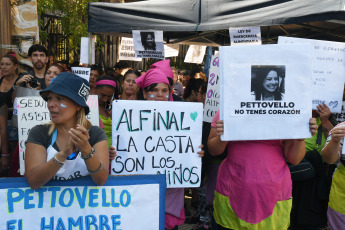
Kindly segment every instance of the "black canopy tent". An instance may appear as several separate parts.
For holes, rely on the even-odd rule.
[[[88,10],[88,29],[89,33],[110,34],[121,36],[131,36],[132,30],[164,30],[164,38],[167,43],[203,43],[214,46],[229,45],[228,28],[230,27],[261,26],[263,38],[269,43],[272,37],[283,35],[294,36],[304,34],[309,38],[322,39],[317,35],[332,36],[326,40],[345,41],[345,31],[342,24],[345,24],[344,0],[150,0],[130,3],[90,3]]]

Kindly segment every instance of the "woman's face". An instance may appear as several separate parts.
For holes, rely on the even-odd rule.
[[[169,99],[169,95],[170,93],[168,84],[164,83],[158,83],[156,87],[151,91],[146,91],[144,90],[143,94],[145,99],[151,101],[168,101]]]
[[[89,81],[90,86],[93,87],[96,81],[99,77],[100,75],[98,71],[96,70],[91,70]]]
[[[56,124],[65,124],[69,122],[74,122],[76,117],[77,111],[81,110],[81,106],[78,105],[70,99],[64,96],[51,92],[49,92],[48,95],[47,105],[50,113],[52,122]]]
[[[149,46],[153,46],[154,40],[151,34],[148,34],[147,36],[147,40],[146,41]]]
[[[57,75],[61,73],[61,72],[59,68],[55,66],[51,66],[47,71],[45,76],[45,80],[46,86],[49,86],[53,78],[57,76]]]
[[[271,70],[267,75],[263,82],[263,88],[268,91],[270,92],[274,92],[277,88],[278,87],[279,79],[277,72],[273,70]]]
[[[105,86],[101,86],[96,88],[96,93],[98,96],[98,100],[99,106],[103,106],[109,101],[110,101],[113,96],[115,89],[112,87]]]
[[[137,79],[137,75],[133,73],[129,73],[131,74],[127,74],[125,78],[123,83],[122,84],[123,89],[123,93],[127,95],[127,96],[136,95],[138,93],[139,89],[138,85],[135,83],[135,79]]]
[[[1,72],[2,75],[5,76],[12,76],[14,75],[16,70],[18,66],[19,65],[15,65],[11,60],[12,59],[6,58],[2,58],[0,62]]]

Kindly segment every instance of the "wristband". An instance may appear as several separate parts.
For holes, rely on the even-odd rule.
[[[86,160],[92,157],[93,157],[94,153],[95,153],[95,149],[93,148],[92,147],[90,154],[86,156],[81,155],[81,158],[84,160]]]
[[[101,160],[100,163],[100,165],[98,169],[94,171],[92,171],[88,170],[89,173],[92,174],[97,174],[99,172],[101,172],[99,171],[103,168],[103,164]]]
[[[54,157],[52,159],[54,163],[60,167],[62,167],[64,164],[64,162],[59,161],[56,156],[55,154]]]

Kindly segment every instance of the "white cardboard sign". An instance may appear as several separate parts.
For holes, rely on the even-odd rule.
[[[123,60],[138,61],[142,61],[142,58],[136,58],[135,55],[133,40],[133,38],[129,38],[123,37],[121,38],[121,42],[119,54],[119,60]]]
[[[220,82],[219,77],[220,77],[219,72],[219,59],[218,55],[213,55],[215,56],[212,56],[210,68],[209,73],[208,83],[206,97],[205,101],[204,116],[204,121],[207,122],[211,123],[213,119],[214,116],[219,109],[220,97],[220,93],[219,86]]]
[[[288,37],[279,37],[278,44],[297,43],[307,43],[312,45],[312,71],[312,108],[316,111],[318,105],[323,103],[327,104],[331,111],[337,113],[341,112],[342,101],[345,77],[345,43],[325,41]]]
[[[71,67],[72,72],[77,75],[86,80],[89,81],[90,76],[91,72],[91,68],[85,67]]]
[[[220,78],[221,82],[220,119],[224,120],[224,135],[221,136],[222,140],[259,140],[282,139],[294,139],[310,137],[309,126],[309,120],[311,116],[311,56],[310,58],[311,45],[305,44],[288,44],[284,45],[244,46],[238,47],[220,47]]]
[[[117,152],[117,157],[111,163],[111,175],[118,175],[149,174],[166,174],[167,187],[197,187],[200,185],[201,159],[197,153],[200,149],[201,142],[203,109],[202,103],[147,101],[113,101],[112,118],[112,143]]]
[[[190,45],[187,51],[184,62],[188,63],[192,63],[201,64],[203,61],[206,51],[207,46],[194,45]]]
[[[25,170],[24,165],[25,145],[25,141],[27,140],[30,130],[35,126],[41,124],[49,123],[51,119],[47,106],[47,102],[41,97],[18,97],[17,100],[18,122],[19,145],[20,165],[20,174],[24,175]],[[90,109],[90,113],[86,117],[91,121],[92,125],[99,126],[98,100],[97,95],[90,95],[87,101],[87,103]]]

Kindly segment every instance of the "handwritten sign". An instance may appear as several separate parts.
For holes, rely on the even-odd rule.
[[[337,113],[341,112],[342,101],[345,78],[344,79],[345,71],[345,43],[325,41],[288,37],[279,37],[278,42],[279,44],[298,43],[305,43],[312,44],[312,77],[313,81],[312,84],[312,108],[316,111],[318,105],[323,103],[327,104],[331,111]]]
[[[19,145],[20,165],[20,174],[24,176],[25,169],[24,165],[25,143],[28,137],[30,130],[35,126],[41,124],[49,123],[51,119],[49,111],[47,107],[47,102],[41,97],[18,97],[17,100],[18,122]],[[94,126],[99,126],[98,100],[97,95],[90,95],[87,101],[87,103],[90,109],[90,113],[86,116]]]
[[[136,58],[135,55],[134,47],[133,42],[133,38],[129,38],[123,37],[121,39],[121,43],[119,53],[119,60],[123,60],[138,61],[142,61],[142,59],[140,58]]]
[[[231,42],[231,46],[248,45],[261,45],[261,34],[260,27],[231,27],[230,26],[229,31]]]
[[[211,60],[211,64],[210,66],[207,90],[205,102],[204,115],[204,121],[207,122],[211,123],[213,119],[214,116],[219,109],[220,96],[219,85],[220,82],[219,77],[219,59],[218,55],[214,55]]]
[[[201,160],[197,153],[200,149],[202,128],[202,103],[147,101],[114,101],[112,113],[112,142],[117,151],[117,157],[111,162],[111,175],[118,175],[149,174],[166,174],[167,187],[196,187],[200,186]]]
[[[220,47],[220,86],[221,90],[220,107],[220,117],[224,122],[224,135],[221,136],[222,140],[258,140],[281,139],[294,139],[310,137],[309,127],[308,123],[311,116],[311,59],[310,55],[311,45],[305,44],[287,44],[285,45],[247,46],[229,47]]]
[[[334,113],[337,123],[340,123],[345,121],[345,101],[342,102],[341,113]]]
[[[136,58],[149,58],[164,59],[164,50],[163,35],[163,31],[154,31],[146,30],[142,31],[136,30],[132,31]]]
[[[185,57],[184,62],[189,63],[193,63],[200,64],[202,63],[206,52],[206,47],[208,46],[190,45],[188,49]]]
[[[36,190],[31,189],[28,185],[25,178],[16,178],[0,179],[0,230],[17,230],[30,228],[31,229],[83,229],[87,230],[100,229],[147,229],[164,230],[164,224],[165,194],[166,186],[165,177],[161,175],[151,175],[149,176],[109,177],[105,185],[100,187],[95,186],[90,177],[86,177],[70,181],[51,181],[46,185]]]
[[[72,71],[72,72],[88,81],[89,81],[90,76],[91,72],[91,68],[85,67],[71,67]]]

